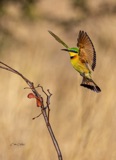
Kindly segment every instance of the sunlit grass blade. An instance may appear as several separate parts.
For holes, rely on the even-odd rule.
[[[67,44],[66,44],[56,35],[52,32],[50,31],[48,31],[56,40],[64,46],[64,47],[69,48]]]

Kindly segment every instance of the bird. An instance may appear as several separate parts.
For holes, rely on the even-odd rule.
[[[80,85],[97,93],[101,92],[101,90],[98,86],[93,80],[91,75],[94,70],[96,66],[96,52],[93,44],[90,38],[86,32],[82,30],[80,30],[78,35],[77,42],[77,47],[71,47],[73,48],[68,47],[68,45],[64,42],[55,34],[52,31],[48,30],[49,33],[60,43],[66,48],[60,50],[62,50],[68,52],[70,56],[70,61],[74,69],[78,72],[79,72],[82,77],[82,83]]]

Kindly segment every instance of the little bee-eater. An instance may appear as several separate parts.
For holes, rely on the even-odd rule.
[[[77,47],[71,48],[69,48],[67,44],[62,41],[59,37],[52,32],[50,31],[48,31],[55,39],[65,47],[65,49],[61,49],[68,52],[69,52],[70,57],[70,61],[74,69],[80,73],[80,74],[83,78],[81,85],[82,86],[92,90],[96,92],[100,92],[101,90],[92,79],[91,75],[91,71],[92,69],[94,71],[96,64],[96,54],[95,49],[92,42],[87,33],[83,31],[79,31],[79,33],[77,41]],[[89,69],[91,68],[91,70]]]

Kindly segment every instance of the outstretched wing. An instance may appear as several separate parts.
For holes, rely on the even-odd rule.
[[[96,54],[95,49],[91,40],[87,34],[86,32],[82,31],[80,31],[79,34],[77,41],[77,46],[78,46],[80,51],[79,54],[80,56],[80,60],[85,63],[88,63],[91,67],[91,68],[93,71],[96,65]]]
[[[66,44],[56,35],[52,32],[50,31],[48,31],[56,40],[64,46],[64,47],[69,48],[67,44]]]

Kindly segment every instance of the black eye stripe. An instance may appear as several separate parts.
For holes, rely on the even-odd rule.
[[[69,52],[77,53],[77,51],[69,50]]]

